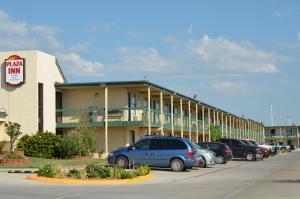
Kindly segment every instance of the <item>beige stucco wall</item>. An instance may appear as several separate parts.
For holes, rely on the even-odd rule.
[[[0,82],[1,80],[0,95],[0,108],[4,108],[8,114],[4,119],[5,122],[10,121],[21,124],[21,131],[25,134],[32,134],[38,132],[38,82],[44,83],[44,130],[55,131],[55,96],[54,81],[63,82],[63,78],[59,72],[55,61],[55,57],[39,51],[12,51],[10,52],[0,52],[1,73]],[[12,55],[17,55],[25,59],[25,83],[17,87],[12,87],[5,84],[4,75],[5,74],[3,65],[5,59]],[[0,140],[7,139],[9,138],[4,134],[4,129],[0,127]]]
[[[55,96],[56,90],[54,85],[56,81],[63,84],[64,80],[56,64],[56,60],[55,56],[50,55],[39,51],[37,51],[37,83],[43,83],[44,90],[43,103],[44,101],[43,107],[44,105],[44,121],[43,125],[44,131],[46,131],[55,132],[56,128],[56,123],[55,119],[56,115],[56,94]]]
[[[13,52],[0,52],[1,72],[1,78],[0,101],[0,108],[4,108],[8,114],[4,121],[8,121],[17,122],[21,124],[21,131],[25,133],[32,133],[36,132],[38,127],[37,118],[37,98],[36,75],[36,66],[37,56],[36,51],[22,51],[18,52],[13,51]],[[5,76],[4,67],[4,60],[12,55],[18,55],[26,59],[25,72],[25,83],[18,87],[12,87],[5,84],[4,74]],[[2,130],[0,133],[0,139],[3,140],[4,139],[9,140]]]

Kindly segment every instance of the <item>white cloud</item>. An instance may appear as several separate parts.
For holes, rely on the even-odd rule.
[[[58,28],[44,25],[30,25],[24,21],[20,21],[16,20],[11,17],[6,13],[0,9],[0,48],[2,51],[15,50],[30,50],[37,49],[45,51],[53,54],[57,56],[62,63],[62,67],[65,69],[64,72],[73,74],[77,71],[77,75],[94,75],[96,76],[103,75],[103,65],[99,62],[94,62],[84,59],[80,55],[74,51],[82,50],[84,46],[79,44],[75,44],[70,47],[65,47],[57,38],[56,34],[60,31]]]
[[[212,88],[217,91],[229,93],[243,93],[248,91],[249,90],[249,86],[246,83],[242,82],[236,82],[224,81],[222,82],[217,82],[212,85]]]
[[[83,74],[86,75],[99,76],[103,76],[103,71],[104,67],[102,63],[89,61],[79,56],[78,54],[74,53],[69,53],[67,54],[62,54],[59,56],[63,62],[70,72],[71,73],[76,75],[79,76]]]
[[[239,43],[231,41],[223,37],[210,38],[205,34],[201,39],[197,40],[191,40],[187,46],[190,51],[197,57],[194,57],[195,61],[202,65],[208,66],[212,69],[219,71],[231,73],[274,73],[278,71],[276,64],[281,58],[271,53],[269,53],[259,49],[248,43]]]
[[[117,49],[117,53],[119,57],[121,62],[118,66],[119,69],[125,71],[129,72],[130,71],[137,71],[156,72],[162,72],[166,70],[167,66],[167,61],[159,54],[158,50],[152,47],[151,47],[147,49],[139,47],[121,47]]]

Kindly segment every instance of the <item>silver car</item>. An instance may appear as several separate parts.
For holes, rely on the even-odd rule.
[[[217,161],[216,160],[216,154],[214,152],[207,149],[204,149],[197,145],[198,144],[193,144],[196,146],[193,146],[197,149],[197,153],[199,153],[204,160],[204,166],[202,167],[212,166],[210,165],[215,165]]]

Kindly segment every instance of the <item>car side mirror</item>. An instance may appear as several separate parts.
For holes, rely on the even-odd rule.
[[[129,145],[128,150],[135,150],[135,147],[131,146],[130,147]]]

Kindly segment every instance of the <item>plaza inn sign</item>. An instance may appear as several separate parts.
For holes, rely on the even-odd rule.
[[[5,83],[11,86],[15,87],[24,83],[25,79],[25,59],[17,55],[13,55],[6,59],[5,60],[4,64],[5,70]]]

